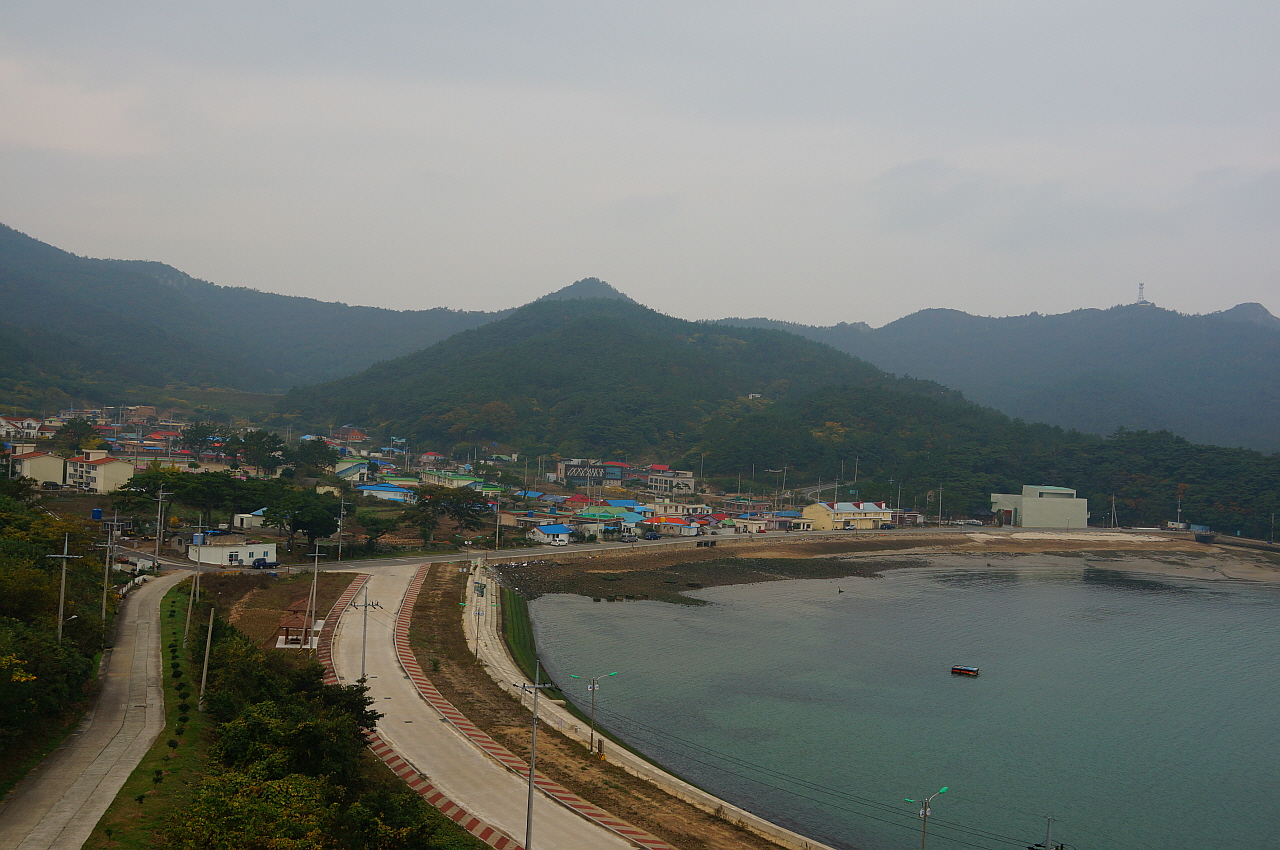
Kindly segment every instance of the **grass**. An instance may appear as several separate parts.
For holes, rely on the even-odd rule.
[[[65,714],[47,729],[28,732],[6,749],[3,760],[0,760],[0,796],[8,794],[18,783],[50,754],[55,751],[78,726],[88,707],[87,701],[81,701],[68,708]]]
[[[149,848],[163,845],[159,833],[168,817],[187,804],[203,775],[211,741],[212,721],[208,716],[195,710],[201,659],[191,659],[180,649],[189,582],[184,582],[169,590],[161,604],[163,683],[165,727],[150,750],[127,780],[85,844],[84,848]],[[173,656],[169,643],[179,644],[178,658],[184,675],[177,679],[168,674]],[[182,724],[179,695],[181,686],[189,687],[187,722]],[[185,727],[185,735],[176,733],[179,727]],[[170,740],[178,742],[175,748],[168,745]]]

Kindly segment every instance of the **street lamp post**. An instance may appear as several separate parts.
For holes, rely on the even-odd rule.
[[[533,708],[530,761],[529,765],[527,799],[526,829],[524,845],[524,850],[532,850],[532,828],[533,824],[534,782],[536,767],[536,742],[538,723],[538,696],[541,689],[553,687],[553,685],[540,683],[540,662],[535,659],[535,683],[531,685],[526,682],[522,683],[513,683],[524,692],[533,691]]]
[[[916,800],[908,798],[904,801],[911,803],[918,803],[921,807],[919,812],[919,816],[922,821],[922,827],[921,850],[925,850],[925,844],[927,832],[927,820],[931,813],[930,804],[933,799],[947,791],[948,787],[944,786],[936,793],[923,800]]]
[[[600,679],[618,675],[617,671],[599,676],[585,678],[585,680],[589,682],[588,687],[590,694],[591,701],[590,710],[590,738],[589,751],[594,753],[595,749],[595,727],[594,722],[596,699],[596,692],[599,688],[599,683]],[[571,674],[569,678],[580,679],[584,679],[583,677]]]

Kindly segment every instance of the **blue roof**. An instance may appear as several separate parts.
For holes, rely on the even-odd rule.
[[[613,507],[637,507],[641,504],[635,500],[605,500],[607,505]]]
[[[542,492],[530,491],[525,491],[517,491],[514,495],[518,497],[538,498],[544,495]]]
[[[618,518],[624,522],[629,523],[637,523],[645,520],[645,516],[641,514],[633,512],[629,512],[619,515]]]
[[[797,518],[802,516],[802,512],[792,511],[779,511],[774,514],[776,517]]]
[[[538,526],[537,530],[547,534],[568,534],[572,533],[572,529],[563,524],[552,524],[554,525]]]
[[[539,499],[548,503],[558,504],[566,501],[567,497],[563,496],[545,494]]]
[[[381,484],[361,485],[357,486],[357,490],[374,490],[382,492],[392,492],[409,493],[409,490],[400,486],[391,484],[379,483]]]

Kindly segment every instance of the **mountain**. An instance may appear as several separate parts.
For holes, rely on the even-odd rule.
[[[1042,421],[1102,435],[1120,428],[1175,431],[1193,441],[1274,451],[1280,447],[1280,321],[1259,304],[1243,304],[1226,311],[1205,315],[1186,315],[1152,306],[1134,304],[1104,310],[1088,309],[1063,314],[989,318],[946,309],[923,310],[875,330],[862,323],[815,327],[758,319],[724,319],[719,324],[786,329],[850,353],[893,373],[930,379],[957,389],[974,401],[1028,421]]]
[[[461,331],[505,314],[446,310],[397,311],[354,306],[212,284],[157,262],[90,259],[72,254],[0,225],[0,375],[0,402],[31,408],[48,398],[111,402],[140,389],[207,385],[262,392],[282,391],[293,385],[331,379],[426,346]]]
[[[894,391],[963,401],[959,395],[930,382],[895,378],[851,356],[791,334],[771,330],[719,328],[666,316],[629,300],[609,297],[538,300],[497,321],[463,332],[416,353],[376,365],[340,381],[292,390],[281,409],[309,424],[360,422],[442,445],[498,441],[567,454],[681,452],[690,444],[689,433],[719,409],[765,404],[832,384],[893,387]]]

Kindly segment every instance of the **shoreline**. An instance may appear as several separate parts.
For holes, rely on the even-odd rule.
[[[1196,543],[1193,539],[1167,534],[1104,531],[1074,532],[984,530],[953,533],[884,533],[853,536],[771,538],[767,540],[735,538],[722,541],[724,548],[673,548],[660,551],[607,550],[588,553],[556,553],[545,560],[520,562],[511,558],[489,558],[486,564],[500,582],[530,600],[552,593],[571,593],[604,602],[653,600],[692,605],[708,604],[687,592],[713,587],[796,579],[876,577],[888,570],[928,566],[941,558],[1032,556],[1082,557],[1096,567],[1190,579],[1280,583],[1280,553]]]

